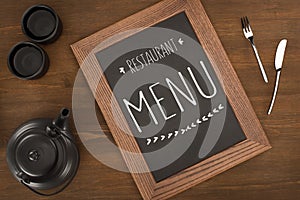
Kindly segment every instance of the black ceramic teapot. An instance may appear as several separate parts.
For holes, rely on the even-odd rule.
[[[79,154],[73,138],[68,128],[68,120],[70,112],[68,109],[64,108],[56,120],[44,118],[31,120],[18,127],[10,139],[7,148],[7,160],[9,168],[15,178],[31,190],[41,195],[51,195],[56,194],[61,191],[71,182],[77,171],[79,163]]]

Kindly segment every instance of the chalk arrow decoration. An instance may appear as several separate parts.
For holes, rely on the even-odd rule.
[[[209,119],[205,116],[203,116],[202,119],[202,121],[207,121]]]
[[[219,111],[220,110],[224,109],[223,105],[221,103],[218,107]]]
[[[203,122],[199,119],[198,119],[195,121],[199,124],[201,124]]]
[[[183,134],[187,131],[185,129],[181,129],[181,134]]]
[[[120,67],[119,70],[119,71],[121,74],[125,74],[126,72],[125,73],[125,68],[124,67]]]
[[[184,41],[183,42],[182,38],[179,38],[178,43],[181,45],[183,45]]]
[[[194,124],[194,121],[191,125],[192,128],[198,127]]]
[[[203,122],[207,121],[214,116],[214,114],[218,113],[225,108],[222,104],[218,104],[220,105],[216,108],[215,108],[210,112],[207,115],[197,119],[196,122],[193,122],[184,129],[182,129],[179,131],[174,131],[174,133],[169,133],[166,135],[161,135],[157,137],[158,136],[151,138],[147,138],[147,143],[146,141],[147,146],[151,144],[152,143],[156,143],[158,140],[163,141],[166,139],[170,139],[173,135],[175,137],[180,133],[183,135],[190,130],[197,127],[197,124],[201,124]],[[217,140],[219,137],[219,135],[214,135],[212,138],[216,140],[212,141],[210,140],[212,139],[207,137],[207,136],[203,139],[208,143],[205,148],[203,147],[202,146],[199,152],[199,157],[202,158],[211,150],[212,146]]]
[[[219,109],[218,111],[215,107],[213,110],[213,113],[219,113]]]
[[[147,140],[147,146],[150,145],[151,141],[151,139],[149,137]]]
[[[175,137],[178,135],[179,131],[175,131]]]
[[[186,131],[191,130],[191,127],[189,126],[187,126]]]

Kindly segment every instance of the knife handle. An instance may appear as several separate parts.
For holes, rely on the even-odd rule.
[[[276,76],[276,80],[274,90],[272,99],[270,105],[268,112],[268,115],[270,115],[272,111],[272,109],[274,105],[277,94],[278,89],[279,85],[279,81],[281,72],[280,69],[278,72],[277,70]]]
[[[258,53],[258,51],[254,43],[255,42],[251,42],[252,47],[254,52],[259,65],[260,70],[262,74],[263,78],[266,83],[268,83],[268,79],[262,63],[262,62]]]

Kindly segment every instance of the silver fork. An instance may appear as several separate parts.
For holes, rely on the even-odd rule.
[[[249,21],[247,17],[242,17],[241,19],[242,27],[244,35],[250,42],[254,52],[259,65],[260,70],[262,74],[263,78],[266,83],[268,83],[268,79],[265,71],[257,49],[254,43],[254,39],[252,29],[251,29]]]

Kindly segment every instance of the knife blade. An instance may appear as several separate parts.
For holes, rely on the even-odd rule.
[[[287,41],[286,39],[282,39],[279,44],[277,48],[275,59],[275,67],[276,71],[280,70],[282,67],[284,57],[285,53],[285,50],[287,45]]]
[[[287,40],[286,39],[282,39],[278,45],[276,52],[275,58],[275,62],[276,78],[273,95],[272,98],[268,112],[268,115],[270,115],[272,111],[275,101],[279,85],[280,76],[283,62],[284,57],[287,44]]]

